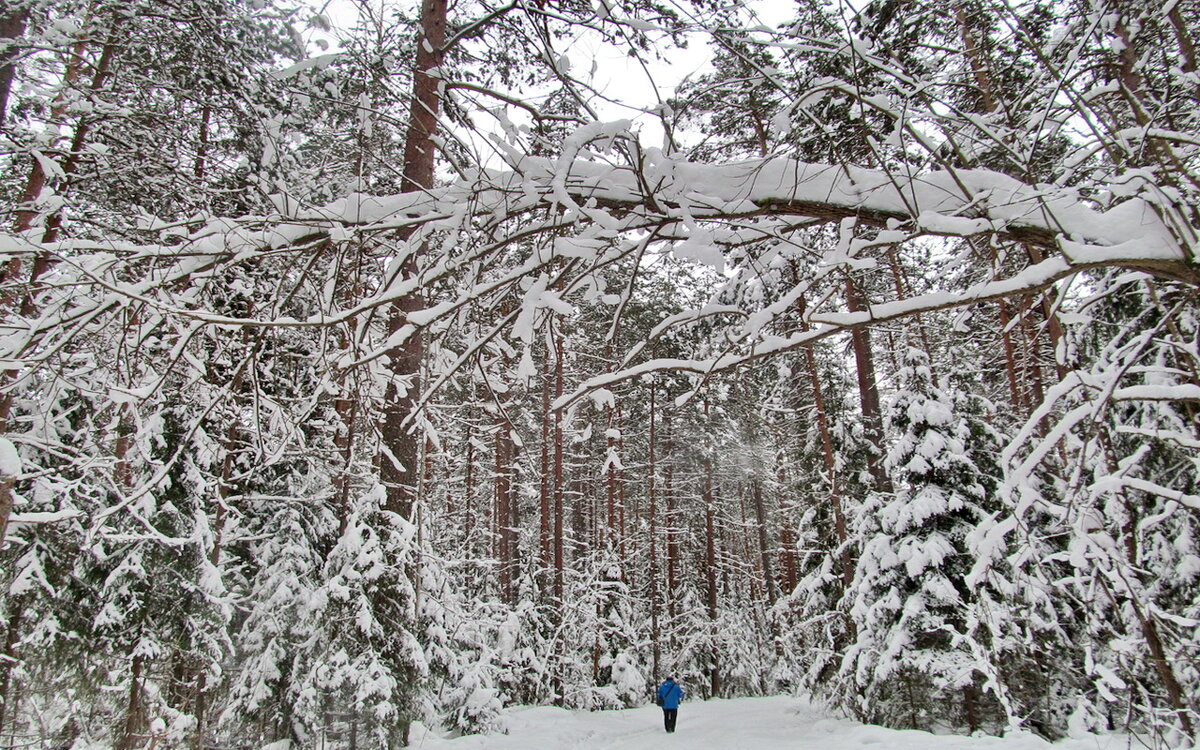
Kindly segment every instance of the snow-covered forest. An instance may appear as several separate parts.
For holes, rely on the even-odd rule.
[[[889,727],[1045,736],[1122,730],[1155,747],[1190,746],[1200,730],[1200,80],[1200,0],[802,0],[761,5],[688,0],[4,0],[0,23],[0,744],[44,748],[400,748],[416,722],[441,732],[495,732],[503,707],[524,704],[588,710],[648,705],[654,684],[673,674],[695,699],[801,694],[836,714]]]

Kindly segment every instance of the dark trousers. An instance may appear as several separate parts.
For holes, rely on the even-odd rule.
[[[664,724],[666,732],[671,733],[675,731],[678,709],[671,709],[663,708],[664,720]]]

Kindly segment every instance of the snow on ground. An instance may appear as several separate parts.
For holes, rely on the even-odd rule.
[[[780,695],[774,697],[685,702],[680,709],[676,734],[666,735],[663,730],[661,709],[652,705],[620,711],[574,712],[552,707],[518,707],[506,712],[510,729],[509,735],[475,735],[446,740],[433,733],[414,733],[411,746],[425,750],[468,750],[478,748],[490,750],[667,750],[675,748],[690,750],[853,750],[864,748],[883,750],[1116,750],[1127,747],[1127,736],[1090,736],[1051,744],[1030,734],[1010,735],[1004,738],[933,735],[925,732],[892,730],[829,717],[800,699]]]

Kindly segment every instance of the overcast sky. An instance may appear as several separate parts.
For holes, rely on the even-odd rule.
[[[699,35],[684,49],[664,47],[659,60],[649,56],[641,62],[628,54],[628,48],[604,43],[594,35],[581,34],[570,40],[555,40],[556,50],[570,61],[572,73],[579,76],[613,102],[597,101],[592,104],[604,120],[630,119],[641,132],[643,143],[648,146],[662,146],[663,132],[656,117],[643,113],[672,96],[681,81],[710,71],[709,60],[713,52]],[[382,6],[410,5],[415,13],[416,0],[364,0],[361,4],[350,0],[329,0],[317,4],[343,34],[355,25],[362,4],[378,9]],[[774,26],[789,19],[794,12],[794,3],[789,0],[756,0],[748,4],[763,25]],[[520,113],[514,112],[509,116],[520,122]],[[688,8],[681,6],[680,11],[685,14]]]

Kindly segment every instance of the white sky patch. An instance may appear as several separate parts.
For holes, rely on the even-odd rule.
[[[664,130],[657,113],[662,103],[670,99],[683,82],[711,72],[714,51],[703,32],[692,33],[686,48],[664,45],[657,51],[631,53],[632,46],[604,42],[598,35],[584,31],[566,40],[555,40],[554,46],[559,65],[568,64],[571,73],[596,91],[598,95],[589,103],[603,121],[630,120],[645,146],[664,147]],[[346,36],[357,25],[363,5],[371,10],[372,15],[387,18],[386,8],[402,9],[414,16],[418,10],[418,2],[328,0],[315,5],[314,10],[329,19],[333,26],[332,35],[324,35],[319,30],[309,31],[313,40],[330,49],[336,49],[336,36]],[[747,4],[747,9],[759,25],[774,28],[794,17],[794,4],[785,0],[761,0]],[[510,111],[507,116],[516,124],[529,119],[522,112]],[[685,20],[689,19],[690,9],[682,5],[677,9]],[[524,94],[536,97],[545,92],[513,92],[520,96]]]

